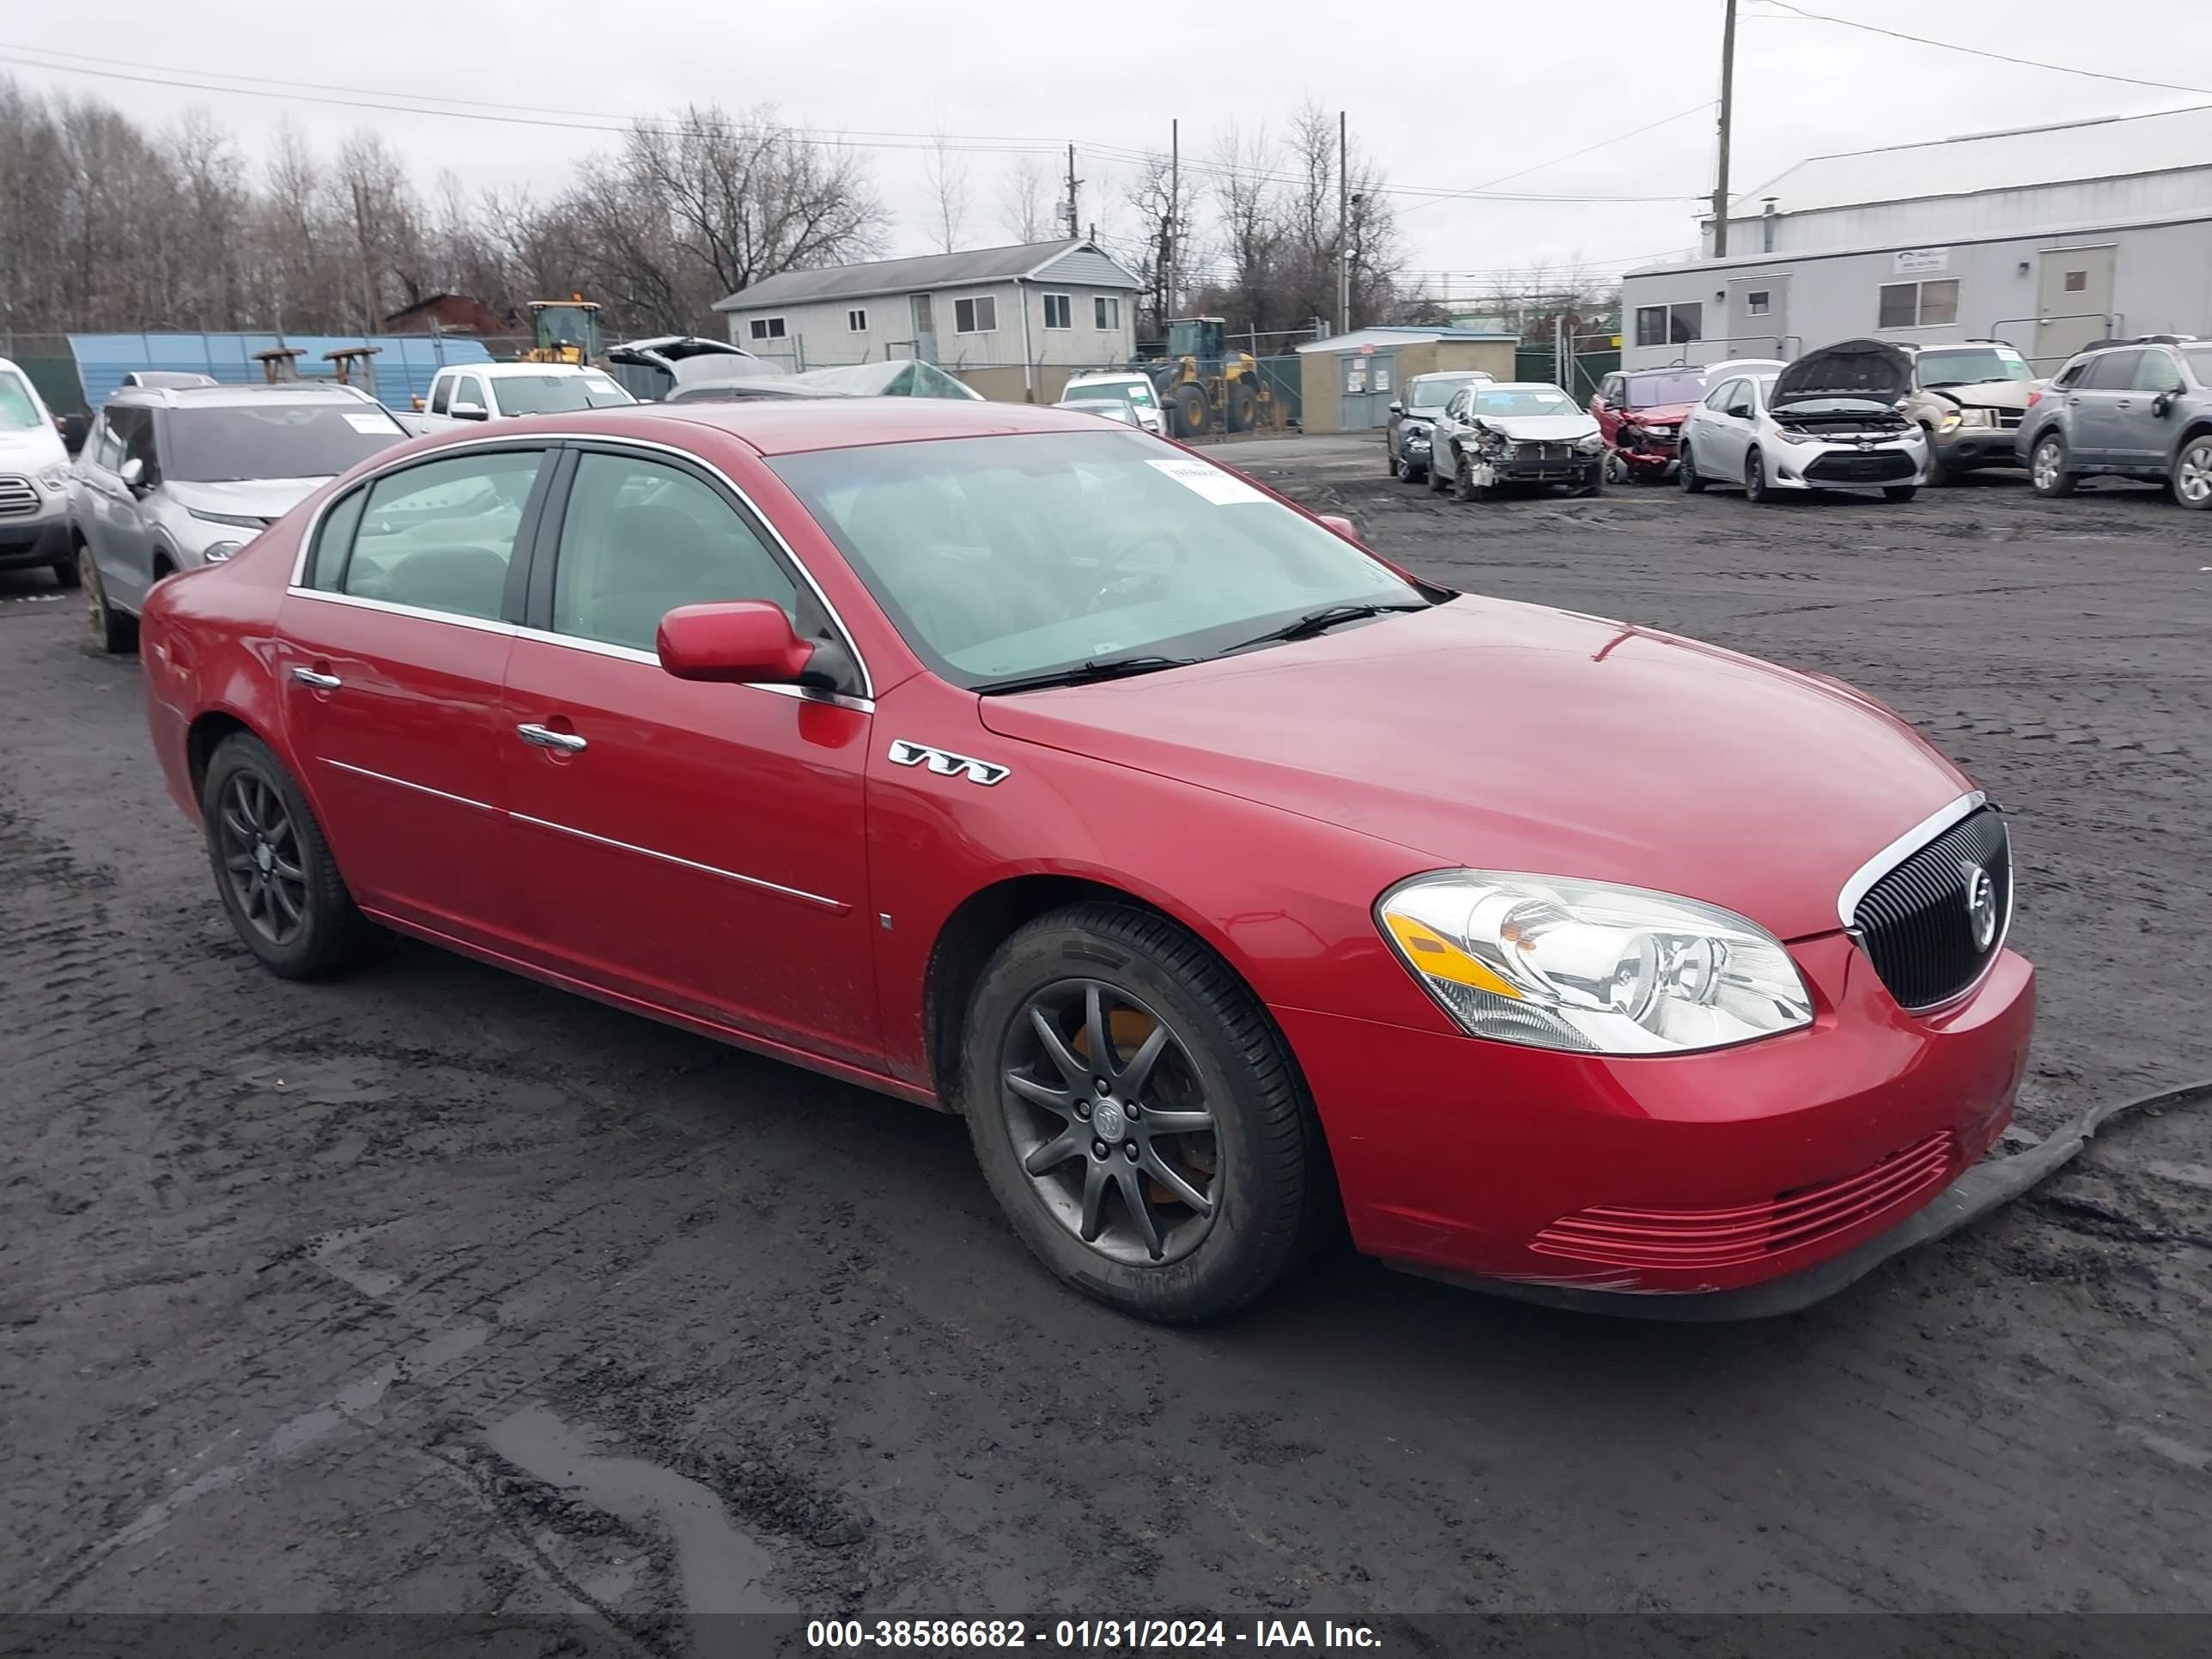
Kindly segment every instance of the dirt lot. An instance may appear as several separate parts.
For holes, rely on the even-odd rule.
[[[224,927],[198,848],[161,791],[147,754],[136,663],[88,659],[44,576],[0,581],[0,1127],[9,1156],[0,1192],[0,1609],[600,1610],[647,1650],[662,1615],[687,1609],[1126,1614],[1180,1610],[2185,1610],[2210,1605],[2212,1118],[2181,1111],[2132,1123],[2032,1198],[1796,1318],[1735,1328],[1621,1324],[1499,1304],[1344,1260],[1224,1329],[1180,1334],[1127,1323],[1049,1282],[996,1218],[956,1124],[419,948],[343,985],[303,988],[260,974]],[[1377,548],[1444,581],[1680,630],[1857,681],[1913,719],[2014,811],[2022,894],[2014,942],[2042,965],[2044,1013],[2025,1121],[2212,1073],[2206,765],[2212,758],[2212,524],[2133,486],[2042,504],[2014,482],[1980,481],[1901,507],[1840,501],[1771,507],[1657,490],[1464,508],[1384,481],[1372,448],[1273,446],[1241,463],[1358,520]]]

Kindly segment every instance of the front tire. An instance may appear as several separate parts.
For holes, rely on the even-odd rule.
[[[1462,504],[1489,501],[1496,486],[1477,485],[1473,481],[1474,463],[1470,457],[1462,454],[1452,483],[1453,497]]]
[[[284,978],[307,980],[330,976],[356,965],[373,951],[381,934],[356,908],[308,804],[276,755],[258,739],[240,732],[223,739],[210,759],[202,786],[201,807],[210,862],[220,897],[241,941],[269,970]]]
[[[1754,443],[1749,453],[1746,464],[1745,483],[1746,500],[1755,504],[1769,504],[1772,499],[1772,492],[1767,482],[1762,452]]]
[[[56,560],[51,568],[58,586],[65,590],[76,590],[81,586],[82,576],[76,559],[72,557]]]
[[[1678,463],[1677,481],[1681,489],[1687,494],[1702,493],[1706,487],[1706,482],[1698,473],[1695,466],[1692,452],[1686,441],[1680,447]]]
[[[1120,903],[1075,904],[1029,923],[1006,940],[987,967],[968,1011],[960,1102],[985,1179],[1019,1236],[1054,1273],[1084,1292],[1139,1318],[1183,1325],[1219,1318],[1254,1301],[1298,1265],[1322,1236],[1328,1186],[1318,1127],[1287,1048],[1249,988],[1201,942],[1160,916]]]
[[[2176,456],[2169,486],[2175,501],[2183,507],[2198,511],[2212,508],[2212,434],[2203,434],[2185,442]]]
[[[2063,440],[2054,433],[2040,438],[2031,455],[2030,471],[2031,487],[2037,495],[2046,497],[2062,497],[2074,494],[2079,477],[2068,465],[2068,453]]]

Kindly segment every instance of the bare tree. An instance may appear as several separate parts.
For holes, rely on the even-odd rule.
[[[1139,220],[1139,239],[1147,258],[1140,268],[1148,283],[1139,302],[1139,331],[1148,337],[1158,337],[1168,319],[1180,313],[1180,289],[1193,270],[1191,261],[1198,251],[1192,240],[1197,184],[1195,168],[1182,172],[1180,178],[1166,157],[1153,156],[1143,164],[1127,191],[1127,200]]]
[[[1036,155],[1024,154],[1011,164],[999,184],[998,204],[1001,228],[1018,243],[1041,242],[1053,234],[1054,220],[1046,175]]]
[[[932,231],[942,252],[956,252],[962,241],[972,200],[966,163],[951,147],[951,137],[940,124],[933,129],[929,149],[924,155],[924,173],[933,204]]]

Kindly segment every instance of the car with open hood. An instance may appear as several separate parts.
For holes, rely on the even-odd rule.
[[[1485,382],[1472,383],[1454,393],[1433,422],[1429,483],[1431,490],[1450,490],[1460,501],[1488,501],[1510,486],[1565,486],[1575,495],[1595,495],[1602,489],[1606,447],[1598,421],[1553,382]]]
[[[143,674],[154,755],[179,805],[205,833],[213,892],[248,951],[279,975],[334,975],[393,929],[634,1012],[963,1118],[987,1182],[1022,1242],[1073,1286],[1135,1315],[1181,1322],[1218,1316],[1262,1294],[1341,1225],[1361,1250],[1423,1272],[1618,1307],[1773,1312],[1820,1296],[1984,1155],[2006,1124],[2033,1023],[2033,970],[2005,945],[2013,884],[2004,814],[1894,714],[1850,687],[1640,626],[1455,591],[1412,576],[1237,471],[1092,415],[978,401],[913,398],[655,405],[532,418],[422,439],[368,459],[228,560],[161,583],[145,601]],[[963,1269],[982,1284],[1004,1252],[973,1231]]]
[[[1899,344],[1911,362],[1911,379],[1901,410],[1921,426],[1929,450],[1929,483],[1940,484],[1954,475],[1989,467],[2021,465],[2015,442],[2024,414],[2043,384],[2018,349],[2005,341],[1986,339],[1936,345]]]
[[[0,570],[49,568],[64,586],[75,586],[76,576],[68,532],[69,453],[58,424],[28,375],[11,362],[0,357]]]
[[[1699,370],[1694,368],[1677,367],[1618,372],[1603,376],[1589,407],[1603,433],[1614,481],[1627,483],[1662,482],[1676,464],[1680,427],[1708,389]]]
[[[1385,464],[1391,477],[1403,482],[1421,482],[1429,475],[1432,428],[1455,394],[1473,384],[1495,381],[1495,377],[1484,371],[1442,371],[1413,376],[1389,405],[1385,433]]]
[[[1893,502],[1910,501],[1926,476],[1929,441],[1919,425],[1899,410],[1911,381],[1911,354],[1885,342],[1856,339],[1807,354],[1772,374],[1743,374],[1717,380],[1682,426],[1678,477],[1684,490],[1695,493],[1714,484],[1740,485],[1752,502],[1769,502],[1780,495],[1831,489],[1877,489]]]

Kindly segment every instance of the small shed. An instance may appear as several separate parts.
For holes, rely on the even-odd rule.
[[[1417,374],[1454,369],[1486,372],[1502,381],[1513,379],[1516,337],[1510,331],[1428,326],[1371,326],[1298,346],[1304,431],[1313,434],[1376,429],[1388,425],[1389,406],[1406,381]]]

